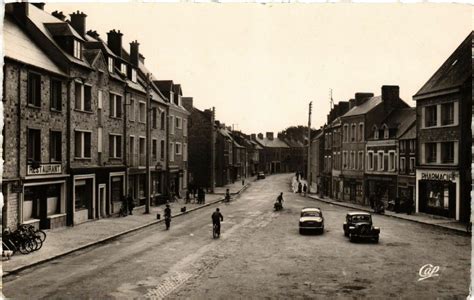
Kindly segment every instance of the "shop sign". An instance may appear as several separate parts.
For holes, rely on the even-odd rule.
[[[42,175],[57,174],[61,174],[62,172],[62,165],[60,164],[41,164],[38,168],[34,169],[31,164],[27,166],[27,175]]]
[[[435,172],[422,172],[421,175],[421,180],[426,180],[445,181],[455,181],[455,175],[457,175],[453,172],[451,173]]]

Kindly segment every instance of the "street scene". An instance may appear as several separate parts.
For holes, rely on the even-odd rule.
[[[348,209],[306,197],[291,191],[291,174],[280,174],[253,182],[247,190],[228,204],[219,203],[172,220],[170,230],[166,231],[163,223],[154,225],[101,246],[94,247],[5,278],[3,285],[5,295],[18,299],[48,299],[65,298],[76,299],[99,298],[135,299],[139,298],[166,299],[295,298],[386,298],[465,298],[469,287],[470,257],[470,238],[464,235],[454,234],[442,228],[379,215],[373,215],[374,225],[381,227],[380,243],[350,243],[343,233],[342,226]],[[325,219],[325,233],[300,235],[298,231],[299,214],[303,207],[320,207]],[[223,215],[221,238],[213,240],[211,215],[218,206]],[[426,264],[439,265],[438,276],[420,281],[419,269]],[[283,210],[275,212],[272,205],[281,190],[284,198]]]
[[[473,73],[474,33],[472,29],[472,8],[466,5],[416,4],[293,4],[137,3],[41,3],[18,2],[5,4],[2,34],[4,49],[1,140],[2,297],[16,299],[403,299],[465,299],[471,295],[471,253],[473,190]]]

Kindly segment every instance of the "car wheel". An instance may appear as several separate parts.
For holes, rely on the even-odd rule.
[[[350,232],[349,237],[350,242],[355,242],[355,236],[351,233]]]
[[[344,236],[347,237],[349,236],[349,234],[345,229],[344,231]]]
[[[379,242],[379,237],[375,237],[377,238],[374,238],[374,242],[377,243]]]
[[[323,234],[324,232],[324,228],[321,228],[320,230],[320,234]]]

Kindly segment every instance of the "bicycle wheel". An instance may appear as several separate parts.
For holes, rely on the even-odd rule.
[[[24,254],[28,254],[33,251],[34,246],[31,240],[27,239],[25,239],[21,241],[20,240],[19,247],[18,246],[20,253]]]
[[[39,236],[35,236],[37,237],[34,237],[34,241],[36,245],[36,248],[33,250],[36,251],[42,248],[43,244],[43,242]]]
[[[44,242],[46,238],[46,233],[42,230],[36,230],[35,233],[35,235],[41,239],[41,242]]]

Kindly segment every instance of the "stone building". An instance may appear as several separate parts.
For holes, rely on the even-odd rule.
[[[263,148],[260,152],[260,157],[261,171],[270,174],[276,173],[289,172],[289,165],[288,165],[290,154],[290,147],[284,141],[279,138],[274,136],[273,132],[267,132],[265,137],[261,133],[256,136],[256,140],[260,145]]]
[[[216,184],[218,187],[232,183],[232,176],[234,169],[233,167],[234,163],[234,156],[233,152],[234,146],[234,141],[232,137],[228,128],[226,128],[225,124],[221,124],[219,121],[215,121],[216,129],[216,142],[215,146],[216,160],[215,168]]]
[[[416,139],[417,141],[416,132],[416,119],[406,132],[399,137],[398,141],[399,157],[398,178],[397,183],[398,191],[398,195],[401,204],[411,199],[410,203],[416,203],[416,175],[415,171],[416,163]]]
[[[322,154],[324,150],[324,128],[320,128],[311,142],[311,146],[310,151],[311,151],[310,160],[310,191],[316,193],[321,194],[321,172],[323,167],[324,161],[324,155]]]
[[[470,216],[470,191],[472,182],[470,169],[472,156],[469,149],[472,144],[471,124],[472,118],[472,67],[473,33],[471,32],[467,37],[413,97],[416,102],[417,118],[417,132],[416,203],[416,211],[443,216],[462,221],[468,221]]]

